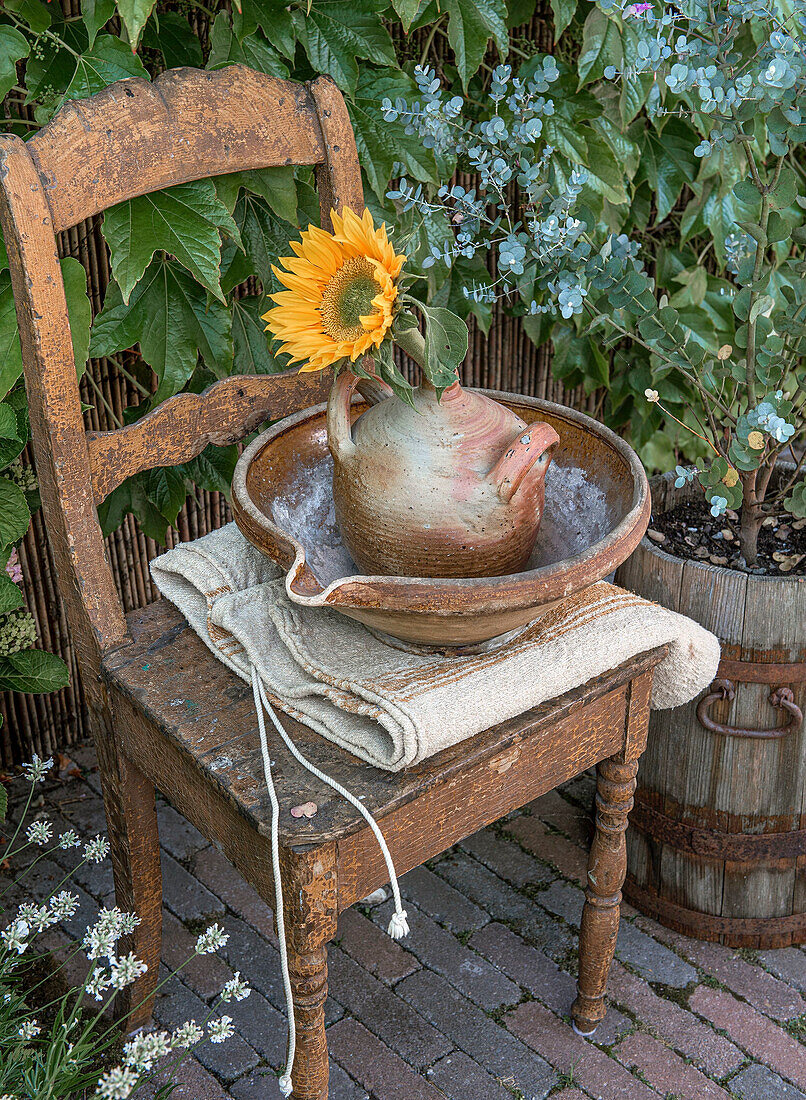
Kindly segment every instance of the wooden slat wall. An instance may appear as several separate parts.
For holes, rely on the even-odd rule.
[[[69,636],[56,590],[53,564],[41,515],[36,515],[20,550],[26,602],[37,623],[40,645],[61,655],[71,667],[71,683],[63,691],[43,696],[6,693],[0,700],[0,766],[7,767],[31,758],[32,751],[46,757],[87,735],[86,716]],[[535,349],[518,322],[498,309],[488,338],[471,325],[470,347],[462,378],[467,385],[509,390],[563,402],[589,410],[592,401],[579,392],[567,392],[551,377],[549,348]],[[147,563],[164,549],[143,535],[130,515],[121,528],[107,539],[108,554],[126,612],[155,599]],[[135,389],[104,359],[90,362],[87,371],[103,395],[103,402],[89,380],[82,382],[82,398],[94,408],[87,416],[87,427],[99,431],[116,426],[109,410],[120,419],[123,409],[137,399]],[[61,254],[76,257],[86,267],[93,310],[100,310],[110,275],[99,215],[61,235]],[[169,545],[195,538],[230,521],[228,505],[221,495],[198,491],[198,501],[191,498],[180,513],[175,531],[169,532]],[[551,49],[551,28],[542,5],[522,36],[532,38],[544,52]],[[68,15],[80,13],[80,0],[62,0]],[[200,22],[197,29],[203,37],[207,28]]]

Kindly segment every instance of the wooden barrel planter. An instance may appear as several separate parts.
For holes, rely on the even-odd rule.
[[[617,572],[617,584],[699,621],[721,639],[722,659],[716,680],[698,701],[672,710],[652,712],[648,746],[640,765],[635,805],[628,834],[629,872],[624,894],[636,908],[686,935],[739,947],[775,947],[806,942],[806,729],[801,715],[806,708],[806,577],[759,576],[671,556],[645,537],[636,552]],[[667,475],[652,481],[653,514],[658,515],[695,496],[697,488],[674,489],[673,478]]]

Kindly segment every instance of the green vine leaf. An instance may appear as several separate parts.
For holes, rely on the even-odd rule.
[[[128,303],[124,302],[117,284],[111,284],[102,310],[97,317],[93,328],[90,352],[92,356],[107,356],[139,344],[143,357],[158,377],[159,386],[151,401],[155,405],[183,388],[195,369],[199,353],[217,377],[226,377],[232,366],[231,315],[224,305],[214,299],[210,301],[203,288],[176,262],[162,256],[154,260],[132,293]]]
[[[279,166],[262,169],[238,172],[216,177],[215,184],[218,197],[229,212],[233,213],[241,188],[261,197],[267,202],[278,217],[294,225],[297,220],[297,192],[294,167]]]
[[[217,69],[232,64],[244,64],[258,71],[284,79],[288,78],[289,72],[287,67],[280,56],[269,42],[259,31],[245,37],[240,43],[234,34],[232,24],[227,12],[218,12],[210,37],[211,49],[207,69]]]
[[[4,398],[22,374],[22,362],[14,300],[9,271],[2,271],[0,275],[0,398]]]
[[[89,40],[88,45],[92,47],[98,34],[115,13],[115,0],[82,0],[82,16]]]
[[[269,343],[270,337],[265,330],[265,323],[261,318],[261,313],[266,311],[270,304],[264,299],[253,297],[245,297],[232,300],[232,326],[234,357],[234,368],[236,373],[251,374],[276,373],[282,370],[283,366],[272,354]]]
[[[104,216],[103,234],[110,248],[112,269],[125,303],[157,251],[162,250],[174,256],[210,293],[223,302],[224,298],[220,285],[220,229],[240,244],[238,228],[217,195],[213,181],[206,179],[180,185],[133,199],[109,209]]]
[[[0,549],[10,546],[20,540],[27,530],[31,516],[25,496],[21,489],[8,478],[0,477]]]
[[[186,498],[187,492],[184,478],[180,468],[164,467],[159,467],[143,472],[139,476],[148,497],[161,514],[170,525],[174,524]]]
[[[184,468],[189,476],[202,488],[212,492],[217,491],[229,497],[233,474],[238,458],[238,451],[236,447],[219,447],[210,445],[198,456],[186,464]]]
[[[444,9],[448,14],[448,37],[455,54],[457,68],[463,87],[467,88],[469,80],[478,70],[491,39],[496,43],[500,56],[505,57],[508,51],[509,43],[506,22],[506,5],[503,0],[445,0]]]
[[[240,230],[247,256],[263,283],[263,288],[267,293],[279,288],[272,271],[272,267],[281,254],[287,254],[291,226],[285,226],[275,217],[266,200],[258,196],[245,192],[238,199],[234,212],[234,219]]]
[[[12,406],[6,403],[0,403],[0,439],[5,440],[18,440],[18,426],[16,413]]]
[[[358,77],[357,58],[370,60],[376,64],[397,67],[397,61],[393,44],[379,13],[385,5],[384,0],[350,0],[349,4],[341,0],[317,0],[309,6],[307,15],[298,9],[294,11],[295,28],[299,39],[315,71],[330,75],[343,92],[354,94]]]
[[[578,0],[551,0],[551,6],[553,14],[554,24],[554,41],[557,42],[572,20],[577,8],[577,4]]]
[[[156,0],[116,0],[117,9],[125,26],[132,49],[136,49],[142,30],[155,6]]]
[[[296,45],[296,40],[292,14],[284,0],[241,0],[241,11],[233,10],[232,15],[234,32],[240,41],[252,34],[259,25],[274,48],[288,59],[293,61]]]
[[[160,51],[167,67],[203,67],[203,52],[199,39],[192,29],[186,17],[176,12],[160,12],[157,18],[147,24],[143,36],[143,45]]]
[[[30,648],[0,659],[0,691],[7,690],[41,694],[57,690],[67,685],[69,681],[69,669],[63,660],[56,655],[38,649]]]
[[[10,90],[17,82],[17,72],[16,63],[29,55],[29,43],[22,33],[15,28],[7,25],[0,25],[0,99],[4,98]]]
[[[0,567],[0,614],[5,614],[24,605],[23,597],[20,589]]]
[[[694,179],[696,170],[693,148],[697,140],[695,131],[681,120],[669,119],[661,134],[648,125],[645,130],[636,182],[646,179],[656,196],[657,213],[656,218],[657,222],[663,221],[674,207],[684,185]]]
[[[37,0],[4,0],[4,6],[7,11],[17,14],[30,28],[33,33],[38,34],[48,29],[52,21],[51,14],[46,5]]]
[[[606,66],[612,65],[618,68],[622,60],[622,46],[616,23],[597,6],[591,5],[583,30],[583,41],[578,63],[579,86],[602,79]]]
[[[392,6],[399,17],[405,32],[408,33],[422,5],[421,0],[392,0]]]
[[[92,311],[92,307],[87,295],[87,276],[85,268],[78,260],[71,257],[65,257],[61,262],[61,266],[69,317],[73,351],[78,378],[83,375],[88,360]]]
[[[121,40],[110,35],[103,35],[98,37],[93,47],[79,57],[75,63],[75,71],[64,93],[62,101],[87,98],[114,82],[131,77],[140,77],[149,81],[149,75],[136,54]]]
[[[79,378],[83,374],[88,357],[91,316],[91,306],[86,293],[86,271],[78,260],[66,256],[61,262],[62,275],[64,280],[75,362]],[[9,271],[1,271],[0,276],[0,400],[6,396],[22,374],[22,363],[13,293]]]

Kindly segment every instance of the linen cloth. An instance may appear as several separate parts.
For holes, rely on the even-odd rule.
[[[232,523],[190,543],[183,543],[151,562],[154,583],[220,660],[249,683],[254,664],[271,699],[284,711],[367,762],[393,772],[417,764],[437,752],[587,682],[638,653],[667,642],[670,652],[655,671],[651,705],[658,710],[683,704],[698,694],[715,677],[721,649],[715,636],[691,620],[605,582],[598,582],[552,609],[516,637],[489,652],[461,657],[407,652],[382,641],[362,625],[331,609],[300,607],[289,598],[281,569],[254,548]]]

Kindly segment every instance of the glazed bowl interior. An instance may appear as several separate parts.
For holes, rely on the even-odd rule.
[[[536,545],[525,572],[499,578],[362,577],[343,545],[336,522],[331,487],[333,465],[327,447],[324,405],[278,422],[251,443],[240,459],[233,484],[233,510],[240,529],[253,543],[289,572],[289,595],[304,603],[327,604],[399,638],[436,642],[477,641],[526,624],[558,600],[606,576],[631,553],[643,534],[649,515],[648,485],[640,462],[627,444],[591,418],[563,406],[509,394],[489,393],[528,421],[545,420],[561,437],[546,479],[546,504]],[[361,400],[352,407],[355,419],[367,408]]]

